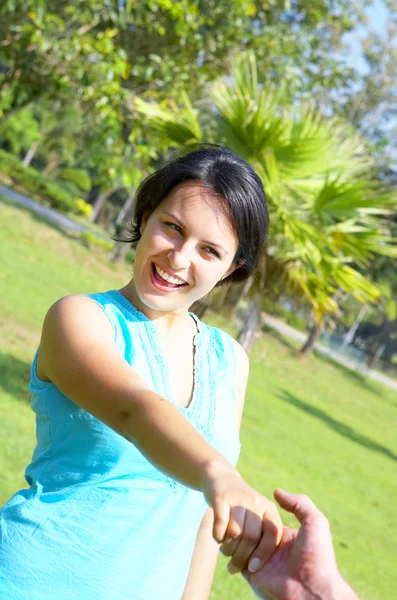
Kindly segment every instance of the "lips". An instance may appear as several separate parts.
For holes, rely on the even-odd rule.
[[[154,265],[155,269],[158,275],[163,279],[169,283],[179,286],[186,284],[186,281],[179,277],[175,275],[174,275],[165,269],[155,264]]]
[[[152,262],[151,269],[151,275],[152,281],[156,287],[160,289],[169,291],[178,289],[190,285],[182,279],[174,275],[172,275],[161,267]]]

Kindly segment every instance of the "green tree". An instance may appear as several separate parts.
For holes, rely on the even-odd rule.
[[[267,288],[272,286],[271,274],[279,288],[279,281],[305,296],[311,305],[318,331],[325,314],[335,312],[339,292],[348,292],[361,301],[377,301],[380,294],[377,288],[360,272],[375,253],[396,256],[395,240],[390,234],[388,217],[396,205],[396,196],[371,174],[372,162],[363,142],[347,124],[334,118],[326,119],[312,106],[283,108],[282,91],[265,90],[258,85],[257,70],[254,54],[250,53],[232,69],[232,81],[220,81],[214,85],[211,94],[218,113],[213,116],[209,133],[216,142],[221,141],[251,163],[261,176],[268,196],[271,226],[268,244],[263,253],[261,268],[252,280],[251,301],[246,324],[241,334],[241,340],[249,347],[258,326],[261,300]],[[205,138],[201,117],[186,98],[178,111],[138,100],[136,106],[159,133],[175,145]]]
[[[105,112],[118,108],[121,97],[121,83],[126,74],[126,64],[125,53],[114,45],[113,39],[118,30],[112,29],[111,12],[107,11],[107,19],[104,27],[92,34],[101,19],[101,11],[105,11],[103,3],[93,1],[73,3],[59,2],[6,0],[0,7],[1,38],[0,55],[0,108],[3,115],[9,115],[36,100],[44,97],[51,100],[79,100],[83,103],[85,111],[95,110]]]
[[[252,0],[210,0],[206,1],[184,0],[176,3],[169,0],[152,0],[145,2],[134,0],[111,0],[105,3],[98,0],[88,0],[71,3],[56,0],[5,0],[0,7],[0,115],[5,121],[31,103],[41,106],[58,103],[80,112],[81,129],[71,143],[59,148],[57,135],[50,133],[47,146],[52,145],[46,166],[48,173],[64,161],[69,166],[79,156],[77,167],[93,169],[93,183],[102,163],[109,163],[108,144],[102,144],[102,160],[95,160],[96,168],[82,162],[88,154],[99,154],[100,150],[93,151],[91,145],[93,138],[100,139],[103,131],[111,123],[119,138],[116,146],[135,145],[131,152],[143,157],[146,145],[153,154],[154,144],[145,133],[137,134],[141,129],[140,116],[130,110],[136,96],[160,100],[171,98],[179,100],[184,89],[205,104],[205,83],[227,72],[230,57],[238,56],[245,48],[255,47],[259,62],[262,85],[284,83],[284,101],[311,95],[324,95],[324,90],[343,89],[351,85],[354,75],[334,53],[340,47],[342,34],[362,19],[360,3],[343,0],[300,0],[293,2],[275,0],[264,3]],[[25,156],[26,163],[46,148],[34,139]],[[75,143],[73,156],[63,153]],[[101,193],[106,195],[113,187],[110,182]],[[120,154],[120,149],[109,152],[114,156]],[[109,174],[120,169],[113,165]]]
[[[38,120],[35,117],[32,107],[27,107],[20,111],[18,117],[0,121],[0,139],[3,147],[7,147],[13,153],[18,155],[23,152],[27,151],[33,147],[36,151],[40,138],[40,128]],[[30,160],[24,164],[27,166],[30,164]]]
[[[331,87],[340,90],[351,84],[353,73],[334,53],[341,45],[342,34],[363,21],[362,3],[343,0],[289,1],[223,0],[182,0],[176,3],[169,0],[111,0],[105,3],[98,0],[87,0],[70,3],[63,0],[5,0],[0,7],[0,108],[4,115],[42,97],[81,100],[86,111],[122,111],[125,88],[139,95],[146,93],[165,99],[170,93],[175,95],[183,88],[200,95],[204,83],[224,74],[230,57],[250,48],[256,50],[264,82],[290,82],[290,93],[296,97],[302,94],[318,94]]]
[[[372,152],[377,162],[382,176],[391,181],[397,182],[397,169],[396,165],[397,153],[395,140],[397,132],[397,14],[395,3],[388,0],[384,0],[383,4],[387,12],[387,20],[383,29],[379,32],[367,28],[367,34],[361,42],[365,64],[365,70],[354,90],[346,99],[344,109],[347,119],[372,143]]]

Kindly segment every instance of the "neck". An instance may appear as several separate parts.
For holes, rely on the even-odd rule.
[[[187,323],[195,326],[190,316],[187,308],[172,312],[166,312],[154,309],[153,309],[142,302],[137,292],[134,284],[134,280],[132,280],[124,287],[119,290],[121,294],[125,296],[131,303],[149,319],[155,322],[158,328],[169,332],[178,330],[180,328],[186,328]]]

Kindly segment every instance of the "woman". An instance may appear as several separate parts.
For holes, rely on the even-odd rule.
[[[268,224],[267,209],[261,181],[249,165],[226,149],[214,147],[199,149],[173,161],[146,179],[138,190],[131,240],[137,244],[133,279],[123,288],[99,294],[68,296],[53,304],[45,318],[39,350],[33,362],[31,386],[32,404],[37,416],[37,446],[25,475],[30,488],[16,493],[1,512],[0,597],[15,600],[69,599],[100,600],[126,599],[201,600],[208,598],[219,546],[231,558],[230,572],[259,569],[281,540],[281,523],[275,505],[249,487],[234,468],[239,452],[238,428],[242,412],[248,369],[247,357],[241,347],[224,332],[201,323],[188,309],[215,286],[230,281],[243,281],[257,265]]]

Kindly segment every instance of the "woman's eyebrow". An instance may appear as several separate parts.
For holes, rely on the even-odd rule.
[[[202,242],[211,246],[213,246],[221,250],[227,255],[229,254],[224,248],[223,246],[214,242],[205,240],[202,240]],[[170,217],[175,220],[182,229],[186,229],[185,225],[174,215],[173,214],[166,211],[163,211],[163,215],[164,214]]]

